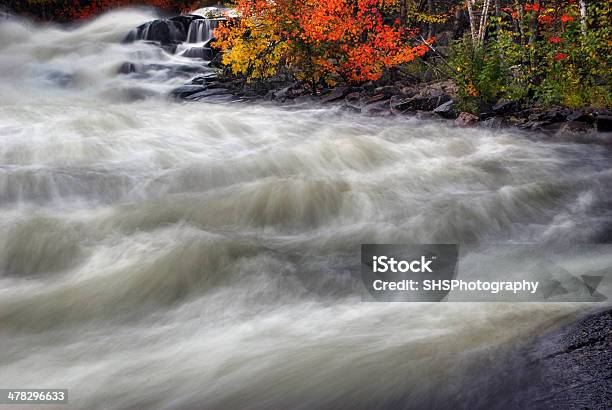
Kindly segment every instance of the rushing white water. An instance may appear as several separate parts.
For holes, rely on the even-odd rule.
[[[213,33],[214,29],[218,26],[218,22],[214,20],[204,19],[199,19],[191,22],[187,35],[187,42],[192,43],[196,43],[207,42],[213,37]]]
[[[166,92],[192,75],[180,70],[196,63],[167,54],[150,44],[119,44],[128,30],[154,17],[142,12],[121,10],[72,30],[8,21],[0,25],[0,388],[68,388],[72,408],[345,408],[444,407],[452,402],[476,407],[481,392],[463,388],[477,375],[493,371],[502,353],[582,309],[578,304],[362,303],[358,291],[358,255],[360,243],[595,242],[610,225],[609,201],[612,178],[609,152],[598,146],[541,142],[508,132],[453,128],[409,119],[379,119],[345,115],[330,109],[283,109],[232,104],[180,104],[167,100]],[[126,60],[148,68],[144,73],[116,74]]]

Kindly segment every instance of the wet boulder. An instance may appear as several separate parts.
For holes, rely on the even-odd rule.
[[[274,93],[274,99],[277,100],[282,101],[284,100],[292,97],[291,86],[287,86],[275,92]]]
[[[564,122],[567,116],[571,114],[571,111],[561,108],[554,108],[541,112],[536,112],[529,115],[528,120],[532,122],[541,122],[545,124],[551,124],[555,123]]]
[[[459,126],[469,126],[477,124],[479,120],[479,117],[475,115],[465,112],[461,112],[458,117],[455,121],[455,124]]]
[[[202,92],[208,89],[206,85],[184,85],[175,89],[170,92],[170,96],[177,99],[185,99],[190,96],[194,94]]]
[[[596,125],[597,131],[602,132],[612,132],[612,115],[598,115],[596,118]]]
[[[125,75],[138,72],[137,66],[134,63],[130,62],[124,62],[119,68],[117,71],[118,74],[125,74]]]
[[[208,72],[208,73],[201,74],[195,77],[187,84],[185,85],[206,85],[218,79],[218,75],[216,73],[212,72]]]
[[[393,110],[401,113],[413,111],[432,111],[442,104],[451,100],[450,96],[442,91],[437,89],[434,89],[410,98],[400,100],[394,103]]]
[[[228,90],[224,88],[212,88],[193,94],[192,94],[185,98],[186,101],[194,101],[217,102],[228,102],[236,99],[235,98],[232,93]]]
[[[575,121],[569,121],[562,124],[559,130],[560,133],[569,134],[582,134],[588,132],[588,127],[585,122]]]
[[[191,47],[181,53],[181,57],[182,56],[190,58],[195,58],[202,59],[208,61],[213,60],[215,54],[213,50],[209,47]]]
[[[323,97],[321,101],[323,103],[328,103],[337,101],[345,97],[349,90],[348,87],[340,86],[342,87],[337,87],[333,89],[330,93]]]
[[[182,24],[176,21],[165,19],[158,19],[143,24],[135,29],[131,30],[124,40],[123,43],[128,43],[140,40],[156,42],[162,45],[171,45],[183,42],[186,40],[187,34]]]
[[[390,109],[390,100],[386,100],[378,101],[370,103],[361,108],[361,113],[368,115],[374,115],[378,116],[391,115],[392,113]]]
[[[496,117],[491,117],[481,122],[484,127],[496,129],[503,127],[506,123],[505,118],[502,116],[494,116]]]
[[[204,18],[204,17],[196,15],[189,14],[185,14],[185,15],[176,16],[169,19],[169,20],[179,24],[182,26],[182,31],[186,34],[188,33],[191,23],[195,20],[199,20]]]
[[[519,101],[511,100],[504,100],[502,99],[496,104],[492,107],[493,114],[498,115],[504,115],[514,113],[520,109],[520,105]]]
[[[573,121],[587,123],[591,124],[594,122],[594,118],[589,114],[582,110],[576,110],[566,117],[567,122],[568,121]]]
[[[455,106],[455,102],[452,100],[450,100],[440,105],[434,109],[434,113],[443,118],[449,119],[453,119],[457,118],[458,114]]]

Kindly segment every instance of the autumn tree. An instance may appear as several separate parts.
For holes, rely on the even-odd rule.
[[[199,0],[6,0],[3,4],[4,7],[15,13],[32,17],[39,19],[63,22],[69,22],[75,20],[87,19],[110,10],[124,7],[143,6],[148,6],[157,8],[169,13],[177,13],[192,10],[198,7],[203,2]]]
[[[384,13],[385,5],[378,0],[279,0],[272,2],[261,0],[241,0],[238,5],[239,19],[231,20],[217,30],[218,44],[225,52],[224,62],[235,73],[241,74],[250,80],[268,78],[283,72],[299,80],[309,82],[314,88],[320,81],[332,86],[338,82],[359,82],[379,79],[383,74],[384,70],[410,61],[426,53],[427,45],[410,43],[411,32],[402,26],[399,17],[390,21]]]

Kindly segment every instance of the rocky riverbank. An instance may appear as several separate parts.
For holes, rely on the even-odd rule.
[[[157,44],[169,53],[186,57],[202,67],[188,83],[170,92],[170,97],[183,101],[267,103],[289,106],[311,105],[336,107],[344,111],[371,116],[416,116],[423,119],[448,121],[458,126],[480,126],[492,128],[509,127],[572,139],[582,142],[612,144],[612,112],[607,110],[587,109],[576,110],[563,107],[540,107],[517,101],[499,101],[476,115],[461,111],[457,87],[450,80],[422,83],[410,80],[369,82],[361,85],[348,85],[331,88],[318,88],[315,95],[309,86],[281,78],[273,78],[262,84],[249,84],[228,74],[221,63],[221,56],[214,46],[214,28],[233,10],[208,7],[185,15],[148,22],[132,30],[123,42],[146,41]],[[127,61],[119,70],[120,74],[138,73],[140,69]]]
[[[430,83],[412,83],[400,81],[390,84],[370,82],[359,86],[341,86],[330,89],[323,89],[314,96],[311,90],[297,83],[271,82],[266,86],[258,88],[244,83],[239,79],[224,78],[210,73],[197,76],[184,86],[176,89],[171,93],[172,98],[185,101],[202,101],[227,102],[231,101],[272,103],[285,106],[297,106],[305,104],[340,107],[339,110],[373,116],[415,116],[425,119],[438,119],[450,121],[459,126],[474,126],[478,125],[491,128],[512,127],[523,130],[538,131],[546,134],[578,137],[586,142],[612,143],[612,138],[609,134],[612,130],[612,115],[609,111],[592,109],[574,110],[562,107],[544,108],[522,104],[516,101],[500,101],[478,116],[460,110],[459,106],[456,86],[449,80]]]
[[[527,384],[527,388],[524,393],[530,408],[547,409],[612,409],[612,308],[591,315],[543,337],[531,346],[525,354],[530,362],[526,372],[534,379]]]

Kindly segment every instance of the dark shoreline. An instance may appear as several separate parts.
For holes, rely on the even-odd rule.
[[[515,409],[542,410],[577,409],[600,410],[612,408],[612,306],[595,310],[586,310],[576,316],[571,315],[559,321],[551,330],[532,336],[519,346],[503,355],[494,359],[488,358],[485,352],[480,364],[476,364],[466,375],[466,379],[459,383],[461,387],[451,400],[453,407],[464,409],[495,409],[504,410]],[[446,408],[449,406],[436,406],[436,408]]]
[[[528,408],[547,409],[612,409],[612,308],[608,307],[595,313],[588,314],[571,323],[538,338],[523,351],[528,362],[525,371],[529,378],[526,385],[527,389],[523,392]]]
[[[369,83],[359,86],[342,86],[322,90],[316,95],[296,83],[267,84],[268,89],[257,89],[237,79],[220,77],[213,73],[196,76],[183,86],[177,88],[170,93],[170,97],[179,101],[190,102],[200,101],[214,103],[235,102],[249,104],[263,104],[289,108],[305,106],[320,108],[334,108],[344,112],[373,117],[414,117],[425,120],[438,121],[452,126],[469,127],[479,127],[487,129],[511,129],[531,134],[536,133],[556,141],[567,141],[579,143],[599,144],[612,147],[612,113],[606,110],[586,109],[577,110],[561,107],[542,108],[511,101],[498,103],[479,116],[460,111],[457,102],[456,90],[451,80],[412,84],[397,82],[392,85]]]

